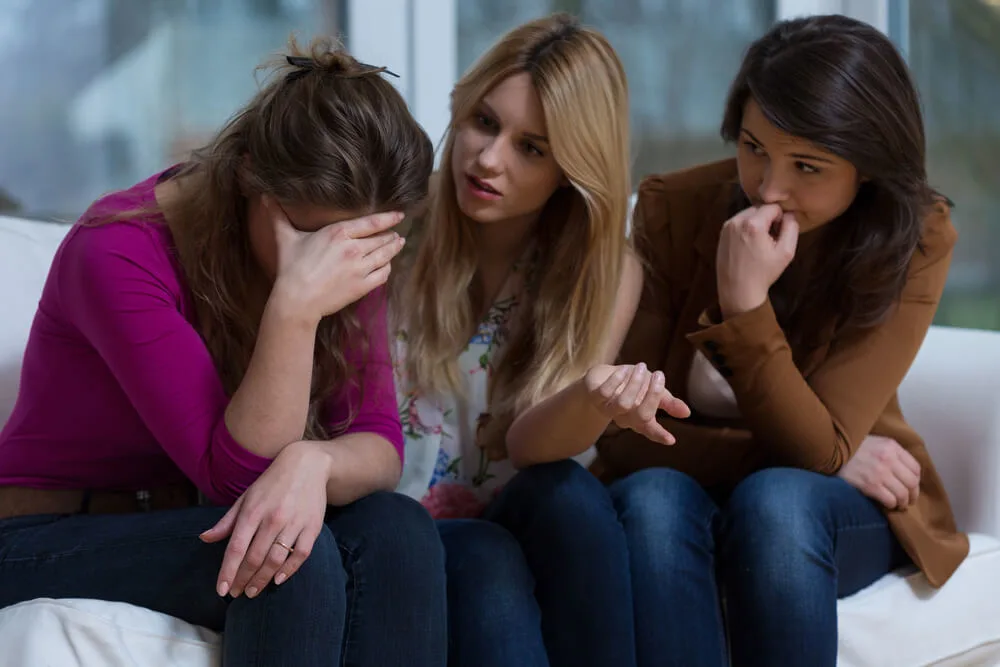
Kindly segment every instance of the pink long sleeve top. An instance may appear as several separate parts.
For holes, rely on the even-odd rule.
[[[55,255],[31,330],[23,362],[19,393],[14,410],[0,434],[0,484],[62,489],[139,490],[190,480],[213,503],[230,504],[268,467],[270,460],[245,450],[228,431],[223,417],[229,400],[209,353],[195,326],[194,305],[175,255],[169,227],[161,222],[127,220],[72,228]],[[385,321],[385,294],[381,289],[366,296],[358,308],[369,335],[369,349],[359,375],[363,388],[334,392],[326,414],[330,427],[342,423],[356,404],[357,413],[345,432],[368,432],[384,437],[402,456],[403,440],[395,397]],[[127,190],[108,195],[98,203],[102,215],[152,205],[159,173]],[[360,354],[347,355],[360,363]],[[80,221],[93,215],[94,206]]]

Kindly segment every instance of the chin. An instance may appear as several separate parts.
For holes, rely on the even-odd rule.
[[[461,213],[467,218],[476,223],[483,224],[488,224],[504,220],[506,217],[503,212],[496,207],[482,202],[470,202],[459,196],[458,201],[458,207]]]

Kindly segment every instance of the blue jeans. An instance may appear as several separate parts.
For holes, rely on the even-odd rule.
[[[489,506],[482,519],[438,521],[439,531],[445,546],[449,613],[449,664],[455,667],[533,667],[546,665],[584,667],[627,667],[635,664],[632,590],[625,535],[606,488],[590,473],[572,460],[535,466],[520,472]]]
[[[134,514],[36,515],[0,520],[0,608],[38,597],[99,599],[125,602],[155,610],[216,631],[223,631],[223,666],[291,667],[331,665],[441,666],[446,664],[446,609],[443,550],[432,520],[418,503],[401,495],[381,491],[342,508],[331,508],[312,552],[299,571],[280,586],[270,585],[255,599],[219,597],[214,590],[226,543],[204,544],[197,536],[220,519],[226,508],[202,507]]]
[[[635,473],[611,485],[611,493],[627,535],[634,590],[638,661],[643,666],[724,667],[729,664],[726,629],[733,666],[834,667],[837,655],[837,599],[854,593],[908,561],[879,507],[841,479],[795,469],[769,468],[745,478],[726,498],[714,497],[689,476],[671,469],[653,468]]]

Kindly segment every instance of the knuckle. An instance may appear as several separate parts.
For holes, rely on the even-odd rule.
[[[361,250],[357,244],[351,243],[346,245],[343,250],[343,254],[344,258],[349,260],[356,259],[362,256]]]
[[[246,564],[248,568],[254,571],[258,569],[262,566],[264,562],[263,558],[256,554],[248,554],[245,560]]]
[[[283,507],[278,507],[269,514],[267,521],[268,526],[273,528],[278,527],[282,527],[288,523],[290,511]]]

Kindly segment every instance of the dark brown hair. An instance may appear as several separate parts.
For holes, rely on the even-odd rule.
[[[251,254],[247,224],[247,196],[266,192],[280,202],[303,203],[349,211],[408,210],[425,198],[433,162],[433,147],[428,136],[410,114],[402,97],[381,74],[384,70],[359,63],[331,40],[315,40],[305,53],[292,38],[288,53],[272,66],[272,78],[208,145],[196,152],[175,177],[181,180],[181,193],[164,211],[173,232],[179,258],[195,301],[200,330],[227,391],[233,393],[242,381],[252,354],[264,305],[259,288],[263,273]],[[324,425],[326,400],[336,388],[341,390],[357,379],[343,351],[364,349],[368,323],[360,322],[355,308],[351,307],[323,319],[317,331],[310,410],[304,436],[310,438],[330,437]]]
[[[823,255],[812,268],[792,265],[772,289],[772,298],[780,321],[792,343],[810,344],[831,327],[838,333],[855,332],[881,323],[898,301],[907,278],[908,265],[921,237],[924,220],[938,195],[928,185],[925,164],[925,134],[918,95],[904,60],[886,36],[872,26],[844,16],[828,14],[780,22],[750,46],[730,90],[721,131],[724,140],[738,141],[745,105],[752,96],[771,124],[788,134],[807,141],[852,163],[865,180],[850,208],[823,230]]]

